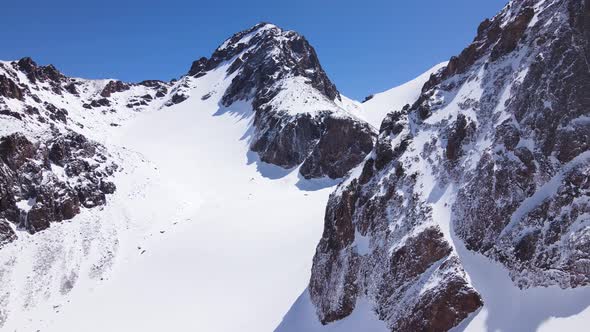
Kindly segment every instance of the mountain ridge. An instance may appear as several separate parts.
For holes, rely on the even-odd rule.
[[[252,332],[278,325],[279,313],[287,313],[277,331],[348,331],[366,326],[376,331],[429,331],[507,329],[535,330],[558,311],[567,319],[590,306],[584,299],[589,281],[590,150],[589,101],[583,92],[590,91],[590,0],[512,0],[496,16],[481,23],[473,42],[459,54],[410,82],[357,104],[341,95],[324,71],[312,46],[300,35],[263,22],[229,37],[208,57],[193,61],[186,75],[168,82],[154,80],[131,83],[114,80],[88,80],[64,76],[53,65],[39,66],[30,58],[0,63],[0,117],[6,124],[0,131],[0,253],[0,325],[62,330],[71,329],[78,316],[94,321],[106,310],[132,330],[140,320],[146,329],[188,328],[237,330],[243,326]],[[135,302],[148,288],[161,297],[171,292],[184,301],[165,313],[166,303]],[[108,307],[102,306],[83,288],[113,276],[104,286]],[[494,292],[531,306],[506,313]],[[555,306],[537,301],[559,293],[572,295],[572,300],[557,299]],[[536,311],[542,312],[529,322],[513,322],[521,312]],[[164,277],[177,280],[160,291],[151,288]],[[91,324],[96,331],[113,329],[112,321]],[[308,286],[288,312],[293,296],[306,282]],[[62,307],[70,321],[51,319]],[[50,313],[35,322],[36,305]],[[259,307],[273,314],[256,322]],[[86,309],[65,302],[73,295]],[[312,262],[309,244],[319,239]],[[315,227],[323,212],[323,233]],[[482,270],[503,281],[495,284]],[[202,322],[182,320],[195,314]],[[191,313],[190,303],[200,309]]]
[[[549,287],[576,288],[587,284],[585,239],[588,205],[587,180],[588,125],[580,123],[590,108],[582,92],[588,89],[590,73],[587,66],[589,2],[580,0],[512,1],[495,17],[482,23],[473,42],[425,83],[416,102],[388,114],[383,121],[375,147],[363,165],[339,186],[328,202],[324,233],[317,249],[308,292],[322,323],[327,324],[344,319],[353,313],[356,301],[368,302],[389,330],[449,330],[479,312],[487,312],[486,300],[472,284],[462,259],[461,245],[505,266],[516,288]]]
[[[303,249],[294,245],[273,250],[307,266],[317,234],[316,223],[299,232],[296,226],[302,222],[319,220],[328,189],[362,160],[372,147],[375,136],[374,129],[349,109],[323,71],[312,47],[297,34],[273,27],[272,32],[251,38],[252,45],[227,43],[225,52],[234,47],[236,52],[224,60],[217,52],[217,63],[204,71],[167,82],[152,80],[130,83],[112,79],[91,80],[67,77],[51,65],[40,66],[30,58],[0,63],[0,118],[4,124],[0,130],[0,233],[1,249],[0,324],[5,328],[45,329],[77,322],[56,320],[57,311],[77,312],[67,304],[73,298],[87,306],[94,306],[76,296],[86,293],[90,284],[108,288],[111,279],[123,281],[122,271],[133,275],[122,262],[142,262],[146,249],[162,247],[169,250],[164,234],[173,234],[179,219],[190,227],[202,227],[186,220],[215,220],[208,204],[217,204],[218,197],[233,197],[223,211],[223,229],[209,229],[212,239],[216,231],[223,233],[228,242],[233,236],[226,231],[244,232],[234,221],[248,214],[251,226],[269,228],[270,218],[282,221],[276,227],[291,227]],[[281,296],[282,307],[261,301],[260,305],[276,313],[256,326],[275,326],[308,277],[309,268],[301,270],[288,267],[272,272],[257,261],[251,261],[261,281],[281,278],[298,287],[272,290]],[[244,241],[242,251],[263,255],[252,242]],[[242,262],[236,261],[226,267],[232,276]],[[261,228],[261,243],[274,243]],[[257,205],[254,211],[242,211],[241,206]],[[192,214],[198,205],[206,204],[199,215]],[[277,73],[276,79],[262,80],[268,73]],[[185,238],[183,243],[192,247],[192,238]],[[202,263],[211,266],[216,264],[201,257]],[[263,192],[251,186],[260,182]],[[278,66],[286,58],[290,66]],[[253,201],[253,193],[265,199]],[[152,131],[147,133],[138,123],[143,124]],[[290,206],[289,200],[306,209]],[[280,216],[281,210],[293,216]],[[275,202],[270,206],[264,205],[267,200]]]

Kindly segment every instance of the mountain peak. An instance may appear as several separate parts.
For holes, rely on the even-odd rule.
[[[354,117],[336,104],[341,101],[340,94],[321,66],[315,50],[303,36],[294,31],[284,30],[271,23],[261,23],[237,33],[223,42],[209,58],[202,58],[194,62],[188,75],[198,78],[213,70],[223,70],[231,82],[225,90],[220,102],[227,107],[238,101],[248,101],[255,112],[254,126],[255,130],[251,143],[251,149],[259,154],[262,161],[288,168],[302,164],[300,172],[304,178],[315,178],[325,176],[332,178],[340,178],[361,161],[372,146],[374,133],[368,124]],[[342,155],[335,164],[323,157],[323,155]],[[341,151],[340,146],[347,146],[347,152]],[[324,153],[333,147],[337,147],[329,153]]]
[[[17,62],[12,65],[20,71],[26,74],[29,79],[34,82],[37,80],[43,81],[48,80],[58,82],[66,77],[53,65],[40,66],[30,57],[23,57]]]
[[[308,83],[330,100],[340,99],[340,95],[334,84],[330,81],[320,64],[315,50],[303,36],[294,31],[284,30],[273,24],[267,23],[259,23],[252,27],[237,33],[222,43],[214,52],[210,58],[202,58],[192,63],[188,76],[199,77],[224,63],[231,63],[227,71],[228,75],[235,74],[232,84],[224,97],[223,102],[226,106],[238,100],[253,99],[254,105],[259,105],[271,99],[278,91],[276,83],[288,77],[304,77]]]
[[[257,37],[276,37],[280,36],[286,32],[277,26],[271,23],[261,22],[245,30],[236,33],[226,40],[217,48],[216,52],[237,47],[237,45],[242,44],[248,45],[253,38],[257,40]]]

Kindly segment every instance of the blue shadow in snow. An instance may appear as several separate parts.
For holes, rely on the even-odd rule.
[[[316,191],[335,186],[342,182],[343,178],[336,179],[332,179],[328,177],[313,179],[306,179],[300,174],[298,174],[299,181],[295,184],[297,188],[304,191]]]
[[[454,232],[454,223],[451,222],[451,235],[459,256],[466,271],[469,275],[473,286],[482,296],[485,306],[479,310],[486,310],[485,325],[485,331],[493,331],[508,332],[512,331],[527,332],[536,332],[542,324],[552,318],[566,318],[575,316],[590,307],[590,287],[581,287],[573,289],[562,289],[556,286],[546,287],[534,287],[522,290],[517,287],[511,279],[508,270],[502,265],[478,253],[467,250],[463,242]],[[478,311],[471,316],[468,321],[455,328],[452,332],[463,332],[476,314],[482,314]]]
[[[237,101],[227,108],[218,102],[218,110],[212,115],[217,116],[227,115],[237,119],[238,122],[244,120],[249,120],[250,122],[246,130],[239,140],[250,142],[254,133],[253,118],[254,112],[250,103]],[[257,170],[263,177],[274,180],[281,179],[292,173],[294,171],[298,171],[298,167],[289,168],[289,169],[263,162],[257,153],[249,149],[247,153],[247,165],[256,164]],[[304,191],[316,191],[335,186],[343,180],[341,179],[321,178],[308,180],[298,174],[298,181],[296,187]]]
[[[238,119],[238,121],[244,120],[249,118],[254,115],[254,111],[252,109],[251,104],[244,102],[237,101],[228,107],[221,104],[221,102],[218,103],[218,110],[212,116],[221,116],[226,114]]]
[[[443,184],[439,182],[437,182],[429,194],[427,201],[427,202],[432,203],[437,203],[445,193],[447,191],[448,185],[449,184]]]
[[[252,164],[256,164],[257,170],[263,177],[274,180],[283,178],[288,175],[292,172],[297,169],[296,167],[288,169],[282,168],[282,167],[266,163],[260,160],[260,158],[256,152],[249,150],[247,153],[247,161],[248,165]]]
[[[273,180],[281,179],[289,175],[293,172],[298,172],[299,167],[294,167],[288,169],[261,161],[259,155],[255,152],[249,150],[247,153],[247,161],[248,165],[252,164],[256,164],[257,170],[263,177]],[[318,179],[305,179],[301,174],[297,174],[298,178],[298,182],[294,185],[302,191],[315,191],[320,190],[338,185],[343,179],[320,178]]]

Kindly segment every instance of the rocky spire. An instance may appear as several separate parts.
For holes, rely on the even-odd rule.
[[[258,153],[263,161],[288,168],[302,164],[300,171],[305,178],[329,177],[338,179],[363,160],[372,147],[374,135],[373,130],[368,124],[341,109],[336,103],[341,101],[339,92],[324,71],[313,48],[305,38],[296,32],[284,30],[272,24],[260,23],[229,38],[217,48],[209,59],[202,58],[192,63],[189,75],[198,78],[223,64],[229,65],[226,73],[233,76],[231,83],[225,91],[221,103],[227,107],[240,100],[250,101],[256,113],[254,123],[256,130],[250,145],[252,150]],[[289,95],[309,101],[295,101],[278,94],[285,91]]]
[[[239,72],[228,89],[223,99],[223,103],[227,106],[237,100],[255,97],[254,105],[261,104],[273,98],[277,91],[269,91],[275,82],[290,76],[299,76],[307,78],[310,84],[330,100],[340,99],[339,93],[335,86],[329,79],[321,66],[316,53],[314,49],[305,38],[296,32],[284,30],[272,24],[266,23],[260,23],[249,29],[237,33],[228,39],[218,47],[209,59],[203,58],[193,62],[188,74],[192,76],[199,76],[225,62],[232,61],[228,74]],[[254,92],[254,96],[250,95]]]

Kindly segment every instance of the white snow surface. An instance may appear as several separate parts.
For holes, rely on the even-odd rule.
[[[197,79],[185,78],[177,84],[189,84],[191,99],[171,107],[154,106],[141,112],[128,110],[110,115],[83,109],[77,100],[38,92],[44,100],[68,109],[72,118],[83,125],[78,131],[104,144],[122,169],[116,176],[117,192],[109,197],[107,206],[84,211],[69,222],[53,224],[48,230],[32,235],[19,231],[18,240],[3,247],[0,253],[0,320],[6,320],[1,331],[145,331],[239,331],[316,332],[388,331],[364,300],[360,299],[353,314],[345,319],[325,326],[319,323],[307,291],[313,254],[322,232],[325,206],[334,181],[303,181],[295,169],[287,170],[261,162],[247,147],[254,113],[249,104],[241,102],[224,109],[219,102],[232,77],[225,77],[225,66]],[[433,208],[433,216],[460,258],[473,285],[482,295],[485,306],[454,331],[584,331],[590,319],[590,289],[535,288],[523,291],[515,287],[504,267],[468,250],[454,236],[450,221],[450,211],[457,189],[452,187],[440,188],[428,177],[423,177],[423,187]],[[301,106],[298,111],[322,110],[307,104],[318,102],[328,108],[338,108],[366,120],[378,129],[385,114],[415,101],[429,76],[447,63],[441,63],[411,82],[381,93],[362,105],[344,97],[339,101],[315,100],[316,94],[302,95],[287,90],[276,102]],[[0,135],[22,130],[29,135],[37,135],[38,130],[18,122],[5,122]],[[107,81],[84,81],[86,89],[80,93],[89,96],[101,90]],[[293,89],[309,85],[294,80],[286,83]],[[138,92],[130,91],[116,94],[123,104],[125,95]],[[32,202],[20,201],[19,205],[24,211]],[[416,138],[427,142],[429,132]],[[367,251],[368,243],[356,243]],[[108,126],[112,122],[122,126]]]
[[[248,44],[249,41],[253,38],[265,32],[266,31],[273,29],[279,30],[279,29],[276,25],[268,23],[265,23],[257,29],[241,37],[238,41],[234,43],[235,45],[242,44]],[[218,47],[218,50],[223,50],[227,48],[231,43],[231,38],[227,38],[222,45]]]
[[[431,75],[437,72],[448,64],[448,62],[442,62],[428,70],[416,78],[408,82],[383,92],[374,94],[373,98],[361,104],[361,117],[375,128],[379,129],[382,121],[388,113],[401,110],[405,105],[414,103],[420,95],[423,85],[427,82]]]
[[[384,322],[379,320],[376,315],[372,310],[369,303],[364,298],[358,299],[355,309],[351,315],[341,320],[326,325],[322,325],[317,318],[314,305],[312,304],[308,290],[306,288],[274,332],[355,332],[359,331],[368,332],[389,332]]]
[[[303,113],[308,113],[314,115],[321,111],[331,111],[337,114],[348,111],[343,107],[339,107],[336,103],[325,96],[307,82],[309,80],[302,76],[296,76],[292,77],[287,77],[276,84],[279,86],[279,93],[268,103],[275,109],[279,111],[284,111],[292,115]]]
[[[453,330],[453,332],[517,332],[535,332],[586,331],[590,320],[590,287],[584,287],[573,289],[562,289],[556,286],[545,288],[534,288],[522,290],[515,286],[510,278],[507,270],[500,264],[492,261],[481,255],[466,250],[462,244],[455,243],[455,247],[458,248],[460,258],[470,278],[473,285],[482,296],[484,303],[484,307],[478,311]]]
[[[92,136],[107,147],[123,170],[114,178],[118,189],[105,207],[85,210],[70,222],[52,225],[50,229],[31,236],[19,231],[19,239],[3,248],[0,258],[0,280],[10,291],[0,296],[0,318],[7,318],[3,330],[12,331],[273,331],[309,281],[313,254],[322,232],[324,211],[333,182],[300,180],[297,169],[287,170],[260,162],[247,148],[253,113],[249,103],[239,102],[228,108],[219,107],[219,101],[232,77],[225,77],[225,67],[221,67],[205,76],[190,82],[192,98],[175,106],[136,113],[119,127],[106,126]],[[213,96],[203,102],[200,97],[209,93]]]
[[[440,190],[441,192],[437,199],[431,201],[433,210],[433,217],[440,227],[460,259],[472,285],[480,294],[484,302],[484,306],[465,320],[458,326],[451,331],[456,332],[530,332],[541,331],[545,332],[584,331],[590,321],[590,287],[584,287],[573,289],[562,289],[558,287],[519,289],[510,278],[508,270],[501,264],[493,261],[480,254],[467,250],[462,241],[455,236],[451,221],[451,210],[452,206],[449,202],[454,201],[457,191],[452,185]]]

